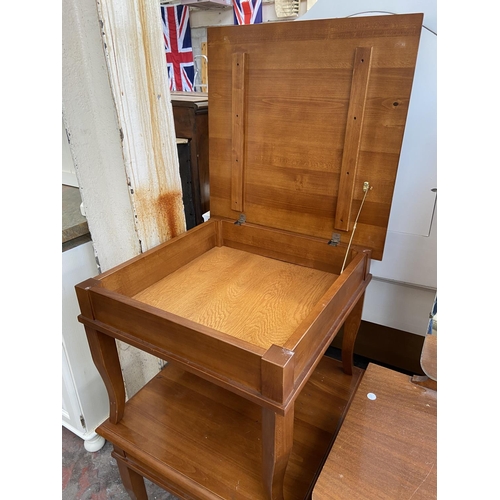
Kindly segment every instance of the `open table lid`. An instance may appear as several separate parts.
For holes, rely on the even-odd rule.
[[[382,258],[423,20],[422,13],[260,24],[256,25],[215,27],[208,30],[209,111],[210,215],[238,219],[243,213],[247,222],[328,239],[338,233],[342,242],[348,242],[363,199],[366,195],[352,243],[373,249],[372,259]],[[369,183],[370,189],[366,192],[365,182]]]

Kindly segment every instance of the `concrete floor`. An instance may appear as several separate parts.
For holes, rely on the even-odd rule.
[[[99,452],[89,452],[84,448],[83,440],[62,426],[62,500],[130,500],[130,497],[123,486],[115,460],[111,456],[112,446],[108,441]],[[146,479],[145,482],[149,500],[178,500],[177,498]]]

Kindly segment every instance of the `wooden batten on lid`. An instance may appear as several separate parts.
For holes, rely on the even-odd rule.
[[[232,58],[232,106],[231,110],[232,130],[232,160],[231,183],[231,209],[238,212],[244,212],[244,173],[245,151],[245,118],[246,104],[245,71],[247,54],[243,52],[235,52]]]
[[[382,259],[394,187],[408,109],[423,18],[422,14],[394,15],[208,28],[209,74],[210,207],[211,215],[238,220],[243,213],[246,222],[332,240],[332,234],[338,233],[343,244],[349,242],[358,211],[359,219],[352,243],[373,249],[372,258]],[[367,194],[365,182],[371,186]]]

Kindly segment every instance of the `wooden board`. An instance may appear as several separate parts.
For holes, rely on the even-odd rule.
[[[202,58],[201,69],[201,84],[205,90],[208,86],[208,60],[207,62],[208,57],[207,52],[207,43],[202,41],[201,46],[201,52],[204,57]],[[207,57],[207,58],[206,60],[205,57]]]
[[[375,498],[381,500],[407,499],[418,500],[428,500],[437,498],[437,392],[414,384],[408,376],[370,363],[365,373],[344,422],[316,484],[312,496],[312,500],[371,500]],[[375,395],[376,399],[370,399],[366,395]]]
[[[135,295],[135,299],[251,343],[267,350],[272,344],[283,346],[296,329],[336,279],[337,275],[264,257],[227,247],[215,247],[183,267]]]
[[[247,222],[329,239],[333,232],[340,232],[342,242],[348,242],[363,195],[363,184],[366,180],[373,188],[367,196],[354,239],[355,244],[373,249],[372,258],[381,260],[409,102],[422,22],[422,14],[410,14],[264,24],[266,25],[212,27],[208,29],[209,73],[209,102],[211,215],[238,219],[240,212],[244,212]],[[244,96],[235,81],[234,54],[245,58]],[[356,55],[369,54],[369,75],[356,72]],[[235,115],[244,108],[244,121],[237,129],[238,164],[245,167],[235,169]],[[348,228],[334,229],[337,206],[347,215],[341,217]],[[342,164],[344,175],[353,175],[354,179],[341,183]],[[342,183],[347,191],[339,200],[339,187]],[[356,127],[349,127],[348,120],[356,120]],[[240,107],[234,107],[235,94]]]
[[[248,224],[239,226],[230,221],[212,219],[142,255],[76,286],[82,313],[79,319],[89,332],[98,331],[163,359],[181,364],[185,369],[252,401],[258,402],[284,416],[342,325],[352,315],[357,318],[356,308],[371,278],[369,271],[369,252],[352,246],[347,266],[341,275],[337,276],[346,248],[328,245],[321,239]],[[353,344],[359,321],[355,320],[348,329],[355,335],[347,344]],[[348,374],[351,363],[347,354],[345,367]],[[101,367],[105,375],[110,368]]]
[[[235,395],[186,372],[170,364],[141,391],[127,403],[123,419],[117,426],[107,422],[97,429],[98,433],[125,451],[128,457],[126,464],[183,498],[208,499],[221,498],[257,500],[265,498],[261,477],[261,408]],[[329,449],[363,371],[358,368],[352,377],[343,373],[339,362],[325,357],[295,404],[294,444],[285,478],[285,499],[290,500],[303,500],[311,489],[320,466]]]

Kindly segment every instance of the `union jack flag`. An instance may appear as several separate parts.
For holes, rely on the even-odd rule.
[[[195,74],[189,18],[189,6],[177,5],[179,6],[161,6],[161,12],[163,28],[164,42],[169,82],[171,91],[194,91],[194,78]]]
[[[233,0],[234,14],[234,25],[247,25],[251,24],[262,23],[262,0]]]

